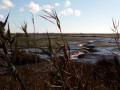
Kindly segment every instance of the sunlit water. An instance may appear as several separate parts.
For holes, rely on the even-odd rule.
[[[110,38],[98,37],[80,37],[80,41],[72,41],[68,42],[70,47],[71,59],[80,60],[78,61],[85,62],[89,62],[94,63],[98,60],[103,56],[109,57],[107,56],[114,56],[112,55],[117,54],[118,56],[120,55],[120,51],[118,49],[114,40],[115,39]],[[98,51],[94,52],[89,52],[85,54],[85,57],[81,58],[78,59],[78,55],[79,55],[84,53],[81,51],[83,48],[86,48],[85,45],[94,45],[96,50]],[[48,56],[44,54],[37,54],[41,57],[39,58],[47,58]],[[36,49],[36,53],[37,52],[41,53],[43,51],[39,49]],[[31,48],[30,50],[31,52],[35,52],[35,48]],[[62,51],[61,53],[58,53],[62,55],[63,55]],[[25,49],[26,52],[29,52],[27,51],[29,50]],[[43,47],[46,49],[47,51],[47,47]]]

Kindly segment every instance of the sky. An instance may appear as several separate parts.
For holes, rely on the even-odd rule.
[[[11,30],[12,33],[21,32],[23,31],[20,28],[21,25],[24,25],[24,22],[27,22],[28,27],[27,29],[29,33],[33,33],[34,31],[32,23],[32,14],[34,15],[35,23],[36,33],[46,33],[46,31],[50,32],[51,33],[59,33],[59,30],[56,25],[53,24],[45,20],[38,15],[44,15],[46,14],[42,11],[44,10],[48,11],[50,13],[53,11],[51,10],[56,10],[57,13],[61,23],[62,31],[64,33],[112,33],[111,26],[112,28],[112,19],[118,20],[119,22],[120,16],[120,0],[0,0],[0,21],[4,21],[7,16],[8,13],[10,12],[9,22]]]

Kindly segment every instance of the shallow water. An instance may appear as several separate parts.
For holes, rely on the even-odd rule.
[[[88,39],[86,38],[82,40],[85,41],[74,46],[71,47],[77,47],[77,49],[79,45],[79,49],[83,48],[84,46],[85,48],[84,43],[87,43],[89,45],[95,46],[95,50],[96,48],[97,52],[89,52],[87,55],[86,53],[84,58],[82,58],[78,59],[77,56],[79,52],[78,51],[73,55],[75,56],[71,58],[74,59],[84,62],[89,62],[94,63],[98,60],[103,56],[108,57],[108,56],[111,57],[116,54],[116,55],[120,56],[120,52],[117,47],[115,42],[114,39],[110,38],[106,37],[108,38],[101,37],[97,37],[93,38],[93,36],[91,39],[91,37]]]
[[[103,56],[108,56],[112,55],[111,56],[115,54],[120,55],[120,51],[118,50],[115,42],[114,39],[106,37],[80,37],[80,40],[78,41],[69,41],[68,43],[70,47],[71,57],[71,59],[80,60],[78,61],[87,62],[95,63],[98,59],[99,57],[99,59]],[[80,52],[84,49],[82,48],[86,48],[85,45],[91,45],[96,47],[94,48],[98,51],[96,52],[90,52],[86,54],[85,53],[85,57],[78,59],[78,57],[76,57],[80,54],[84,52]],[[42,58],[47,58],[48,56],[44,54],[40,54],[38,55]],[[38,49],[36,49],[37,52],[42,53],[42,50]],[[31,52],[35,52],[35,49],[33,48],[30,49]],[[46,49],[44,50],[47,50],[47,47],[42,47]],[[62,51],[60,54],[59,52],[59,54],[63,55]],[[26,52],[29,52],[27,51],[29,50],[25,49]]]

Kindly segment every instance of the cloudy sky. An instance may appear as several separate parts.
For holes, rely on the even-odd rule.
[[[0,0],[0,21],[4,21],[8,13],[10,12],[9,22],[10,24],[11,32],[22,32],[19,27],[24,24],[24,21],[27,22],[28,26],[28,32],[33,32],[32,19],[32,14],[34,15],[35,21],[36,32],[42,33],[40,32],[46,32],[46,28],[48,31],[48,32],[57,33],[59,32],[58,28],[53,24],[52,24],[38,16],[40,15],[44,15],[43,10],[45,10],[49,12],[49,13],[54,9],[56,10],[58,15],[61,22],[62,32],[65,33],[111,33],[112,21],[112,19],[120,20],[120,0]]]

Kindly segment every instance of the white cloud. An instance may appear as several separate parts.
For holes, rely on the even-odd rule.
[[[80,10],[75,10],[74,13],[75,16],[80,16],[81,14]]]
[[[10,7],[13,7],[15,5],[9,0],[2,0],[2,3],[0,3],[0,9],[6,9]]]
[[[73,9],[69,8],[67,9],[66,9],[61,12],[60,11],[60,15],[66,15],[64,16],[71,15],[73,14]]]
[[[55,3],[56,8],[57,7],[61,5],[59,3]]]
[[[4,17],[1,13],[0,15],[0,19],[3,19]]]
[[[40,11],[41,10],[41,6],[40,8],[39,4],[37,4],[31,1],[28,5],[28,7],[32,10],[29,10],[33,13],[36,13]]]
[[[43,5],[43,9],[48,12],[52,12],[51,11],[54,7],[54,6],[47,4],[49,5]]]
[[[63,15],[68,16],[69,15],[80,16],[81,14],[80,10],[74,10],[71,8],[67,8],[69,9],[66,9],[60,12],[59,15]]]
[[[65,4],[65,7],[67,7],[71,5],[71,2],[67,0]]]
[[[24,7],[21,7],[20,10],[21,12],[24,11]]]

